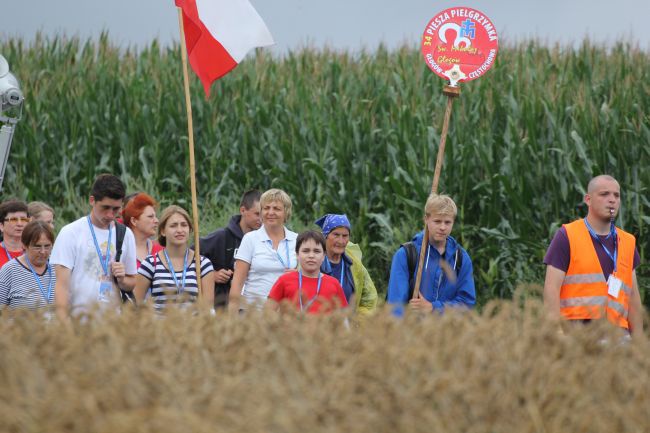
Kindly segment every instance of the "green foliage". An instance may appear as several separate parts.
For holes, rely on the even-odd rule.
[[[382,290],[393,250],[422,228],[421,210],[431,185],[445,102],[441,80],[429,71],[417,50],[404,48],[391,52],[381,47],[377,51],[354,54],[324,50],[301,50],[276,59],[261,51],[213,86],[213,97],[206,101],[198,79],[191,77],[199,196],[202,221],[223,221],[245,189],[279,187],[291,194],[296,209],[293,227],[303,227],[325,212],[347,212],[353,224],[353,240],[360,243],[372,274]],[[595,174],[610,173],[622,182],[623,200],[620,225],[637,235],[642,258],[646,257],[650,172],[642,168],[650,164],[650,85],[648,53],[623,43],[608,49],[585,42],[578,50],[542,46],[533,42],[502,48],[493,70],[479,80],[463,85],[463,93],[454,104],[440,190],[450,194],[458,203],[460,213],[454,233],[474,258],[480,303],[494,297],[511,297],[518,282],[540,282],[543,277],[542,257],[555,228],[585,213],[581,203],[587,181]],[[97,42],[38,38],[30,47],[12,38],[0,45],[0,49],[21,81],[27,98],[24,119],[17,128],[5,182],[6,192],[28,199],[40,199],[54,204],[66,221],[79,214],[94,175],[107,170],[121,175],[130,187],[152,191],[163,203],[176,202],[189,208],[187,136],[179,47],[161,48],[156,42],[140,52],[117,50],[104,34]],[[647,266],[640,267],[642,282],[650,277]]]

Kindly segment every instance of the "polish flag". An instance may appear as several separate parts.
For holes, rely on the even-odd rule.
[[[273,38],[265,24],[248,0],[175,0],[176,6],[182,9],[185,38],[189,61],[193,69],[202,82],[207,97],[210,95],[210,84],[229,72],[240,63],[247,53],[253,48],[266,46],[274,44]]]

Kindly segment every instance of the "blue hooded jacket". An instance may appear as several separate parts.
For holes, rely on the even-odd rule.
[[[420,292],[425,299],[433,304],[433,310],[441,312],[447,307],[452,306],[472,308],[475,304],[476,300],[472,261],[468,254],[457,242],[453,237],[448,236],[444,256],[451,269],[454,269],[455,252],[458,248],[462,257],[462,262],[457,274],[457,278],[455,283],[449,280],[439,263],[441,255],[433,246],[429,245],[429,250],[425,255],[424,269],[420,287]],[[409,302],[409,281],[407,255],[404,248],[400,247],[393,256],[387,294],[387,302],[394,305],[393,311],[396,316],[403,316],[404,304]],[[423,231],[413,237],[413,242],[419,255],[422,243]],[[417,262],[413,273],[414,279],[417,272]]]

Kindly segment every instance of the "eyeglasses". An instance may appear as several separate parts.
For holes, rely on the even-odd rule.
[[[52,244],[47,244],[49,245],[33,245],[29,246],[29,249],[35,252],[48,252],[52,250],[53,246]]]
[[[31,222],[31,217],[11,217],[9,218],[5,218],[4,221],[7,222],[16,223],[20,222],[27,223]]]

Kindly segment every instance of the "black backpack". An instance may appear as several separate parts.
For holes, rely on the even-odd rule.
[[[409,294],[407,299],[412,299],[414,290],[415,280],[414,274],[418,260],[418,253],[415,245],[411,240],[401,245],[405,250],[407,256],[407,260],[409,275]],[[459,247],[457,247],[455,252],[454,265],[454,270],[458,276],[460,269],[462,265],[462,258],[463,256]]]
[[[116,250],[115,261],[119,263],[122,253],[122,248],[125,235],[126,231],[126,225],[116,222],[115,224],[116,232]],[[131,291],[125,291],[120,288],[120,296],[123,303],[131,302],[131,303],[135,304],[135,294]],[[117,284],[116,278],[114,278],[116,283]]]

